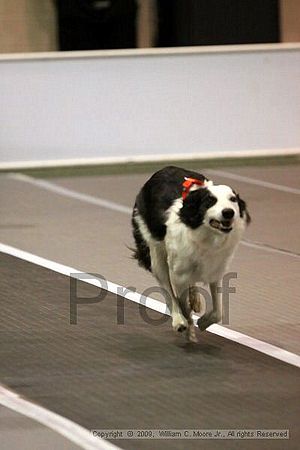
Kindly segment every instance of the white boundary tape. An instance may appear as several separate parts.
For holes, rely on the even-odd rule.
[[[0,170],[13,170],[22,169],[45,168],[51,168],[73,166],[85,166],[134,163],[145,163],[182,160],[198,160],[209,159],[232,158],[266,157],[287,156],[300,155],[300,148],[281,148],[279,149],[264,149],[236,151],[225,151],[189,153],[160,154],[156,155],[143,155],[129,156],[107,157],[85,158],[76,158],[64,159],[46,160],[16,161],[0,162]]]
[[[114,445],[109,442],[99,438],[93,437],[90,431],[84,428],[68,419],[53,412],[30,401],[23,398],[17,394],[1,385],[0,386],[0,405],[1,405],[32,419],[42,424],[60,434],[80,447],[86,450],[118,450],[121,448]]]
[[[282,361],[300,368],[300,356],[270,344],[216,324],[209,327],[207,331],[256,350],[267,355]],[[0,252],[13,256],[64,275],[76,277],[76,273],[83,273],[73,268],[52,261],[2,243],[0,243]],[[146,298],[137,292],[129,292],[125,287],[116,284],[109,281],[105,281],[105,289],[109,292],[116,294],[136,303],[141,304],[151,309],[164,314],[169,314],[166,304],[149,297]],[[99,287],[104,285],[98,279],[93,279],[90,274],[91,278],[85,279],[79,279],[83,282]],[[199,317],[194,314],[195,322]]]

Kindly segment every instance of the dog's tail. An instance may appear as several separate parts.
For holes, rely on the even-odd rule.
[[[151,272],[151,261],[150,250],[139,229],[138,225],[133,216],[132,218],[133,234],[136,246],[135,248],[129,247],[128,247],[132,253],[132,258],[138,261],[139,266],[140,266],[147,270]]]

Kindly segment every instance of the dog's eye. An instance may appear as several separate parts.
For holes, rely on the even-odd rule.
[[[230,198],[231,203],[232,202],[237,202],[237,197],[233,196]]]

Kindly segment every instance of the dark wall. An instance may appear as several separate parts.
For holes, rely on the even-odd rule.
[[[279,42],[280,38],[279,21],[279,7],[278,0],[158,0],[159,22],[159,33],[157,45],[162,46],[210,45],[233,44],[262,43]]]
[[[60,50],[83,50],[106,49],[131,48],[136,46],[136,12],[137,6],[135,0],[55,0],[58,14],[58,22],[59,42]]]

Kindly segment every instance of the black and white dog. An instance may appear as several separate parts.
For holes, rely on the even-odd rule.
[[[245,202],[227,185],[216,185],[201,174],[170,165],[155,173],[143,186],[136,199],[132,217],[133,233],[136,245],[134,256],[142,267],[152,272],[162,288],[166,291],[174,330],[181,332],[187,330],[187,338],[192,341],[196,340],[192,317],[192,311],[200,312],[201,306],[200,297],[195,286],[198,281],[209,285],[213,304],[213,310],[204,314],[198,321],[199,330],[204,330],[212,324],[221,321],[222,317],[221,299],[217,287],[225,272],[236,248],[250,219]]]

